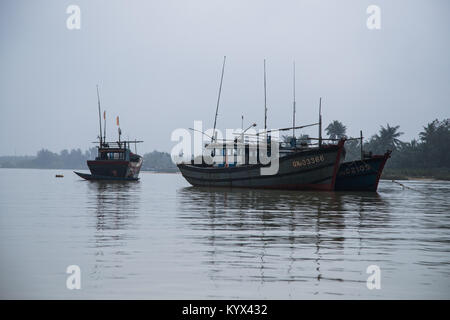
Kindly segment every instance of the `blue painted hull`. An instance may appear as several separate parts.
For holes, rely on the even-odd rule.
[[[382,171],[387,160],[390,156],[390,152],[385,153],[387,154],[373,156],[367,159],[341,163],[336,179],[335,188],[336,191],[376,191]]]

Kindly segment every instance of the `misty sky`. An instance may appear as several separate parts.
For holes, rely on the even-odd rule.
[[[344,1],[178,0],[116,1],[75,0],[33,1],[1,0],[0,5],[0,109],[0,155],[15,155],[34,154],[43,147],[58,152],[66,148],[89,148],[98,135],[98,120],[96,84],[100,86],[102,106],[108,111],[108,138],[117,138],[114,116],[120,115],[122,132],[125,138],[145,140],[140,152],[156,150],[170,151],[175,142],[169,141],[173,129],[193,127],[193,120],[202,120],[207,128],[212,127],[223,55],[227,60],[217,128],[240,128],[242,113],[246,123],[257,122],[260,128],[264,122],[263,59],[267,58],[268,127],[275,128],[290,126],[292,113],[292,61],[296,61],[297,124],[316,122],[319,96],[323,97],[323,118],[325,125],[336,118],[347,125],[349,135],[358,135],[361,128],[368,136],[376,132],[382,124],[400,125],[404,140],[413,139],[428,121],[450,117],[450,2],[446,0],[397,1],[365,0]],[[66,7],[76,3],[81,9],[81,30],[66,29]],[[371,3],[381,7],[381,30],[368,30],[366,9]]]

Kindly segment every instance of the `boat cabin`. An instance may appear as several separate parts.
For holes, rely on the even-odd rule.
[[[233,167],[243,165],[255,164],[260,162],[259,157],[259,149],[260,143],[251,143],[247,142],[242,144],[235,142],[229,141],[231,142],[216,142],[206,146],[211,150],[211,156],[217,155],[221,155],[222,157],[219,162],[214,161],[212,165],[214,167]],[[267,141],[268,143],[266,146],[267,154],[270,158],[271,153],[270,142],[270,136]]]
[[[138,143],[142,141],[123,141],[121,142],[106,142],[102,143],[101,147],[98,147],[98,154],[95,160],[111,160],[134,161],[138,161],[139,157],[136,153],[131,152],[130,147],[130,143]]]

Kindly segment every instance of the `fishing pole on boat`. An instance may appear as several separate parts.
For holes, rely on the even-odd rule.
[[[205,135],[210,138],[213,139],[213,137],[209,135],[202,131],[192,128],[187,128],[190,130],[198,132],[203,134],[204,135]]]
[[[292,127],[287,127],[289,128],[270,129],[272,130],[262,131],[257,133],[253,135],[259,135],[272,132],[279,131],[285,131],[292,130]],[[313,123],[313,124],[298,126],[295,127],[295,129],[300,129],[312,126],[318,125],[318,123]],[[333,140],[338,141],[341,139],[321,139],[324,140]],[[252,135],[251,133],[246,135]],[[312,139],[314,138],[310,138],[308,139]],[[315,138],[316,140],[318,139],[316,138]]]
[[[273,129],[259,132],[255,134],[244,134],[247,136],[253,136],[257,137],[266,135],[272,132],[283,131],[293,130],[292,126],[287,128]],[[311,124],[293,127],[295,129],[300,129],[312,126],[318,125],[318,123],[315,123]],[[236,135],[244,135],[241,133],[233,133]],[[316,138],[307,138],[313,140],[319,140]],[[335,140],[333,139],[321,139],[324,140]],[[336,139],[336,141],[339,141],[339,139]]]
[[[100,136],[99,134],[100,144],[100,148],[102,145],[102,134],[101,117],[101,110],[100,101],[98,85],[97,83],[97,89],[98,105],[99,122]]]
[[[274,131],[286,131],[296,129],[300,129],[308,127],[313,126],[319,125],[319,123],[315,123],[311,124],[299,126],[284,128],[275,129],[267,130],[266,132],[268,133]],[[262,132],[259,134],[263,133],[265,132]]]
[[[212,143],[215,138],[215,132],[217,120],[219,106],[221,93],[223,81],[224,71],[226,59],[226,56],[224,56],[224,58],[222,68],[221,78],[219,88],[218,97],[217,101],[215,117],[213,131],[213,137],[211,137],[211,141]]]

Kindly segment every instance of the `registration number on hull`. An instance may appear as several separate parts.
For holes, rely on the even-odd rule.
[[[300,160],[296,160],[292,161],[292,165],[294,168],[305,167],[303,166],[308,166],[320,163],[324,161],[324,156],[322,155],[318,156],[313,156]]]

